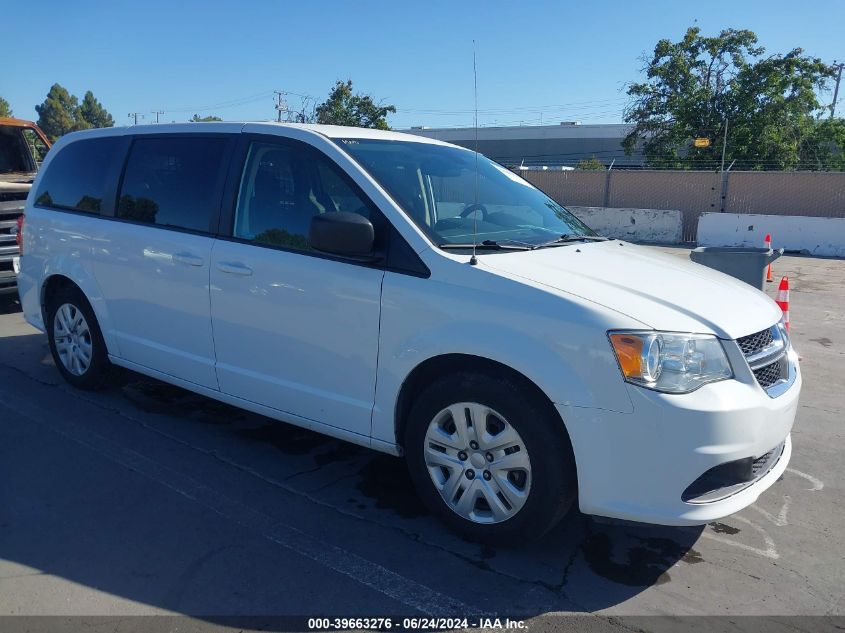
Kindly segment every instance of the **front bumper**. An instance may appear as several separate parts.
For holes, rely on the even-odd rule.
[[[606,410],[556,405],[570,435],[577,464],[580,509],[584,513],[665,525],[697,525],[725,517],[750,505],[784,473],[791,455],[790,433],[796,414],[802,379],[795,352],[789,351],[789,361],[795,373],[793,383],[778,397],[771,397],[754,382],[733,379],[706,385],[691,394],[675,395],[663,394],[630,385],[628,389],[633,405],[633,413],[619,413]],[[772,450],[777,455],[767,461],[751,480],[708,496],[689,497],[688,488],[714,467],[733,461],[761,458]]]

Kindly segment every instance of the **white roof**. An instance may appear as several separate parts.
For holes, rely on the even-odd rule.
[[[388,130],[333,125],[265,122],[250,122],[254,125],[261,125],[276,128],[281,127],[302,129],[318,133],[330,138],[344,138],[375,139],[431,143],[443,145],[448,144],[437,140],[416,135]]]
[[[263,121],[247,122],[230,122],[196,122],[151,124],[93,129],[69,134],[62,138],[74,139],[83,136],[118,136],[130,134],[139,134],[208,132],[239,133],[248,125],[250,130],[283,135],[285,129],[296,129],[330,138],[379,139],[445,145],[450,145],[435,139],[399,132],[353,127],[313,124],[284,123]]]

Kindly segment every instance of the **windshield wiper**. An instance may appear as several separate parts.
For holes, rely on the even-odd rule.
[[[535,245],[533,248],[536,249],[567,243],[583,241],[607,241],[609,238],[603,236],[593,235],[564,234],[555,239]]]
[[[535,246],[526,243],[508,240],[497,241],[493,240],[485,240],[476,244],[475,248],[481,250],[515,250],[519,251],[530,250]],[[446,249],[473,249],[473,244],[469,243],[444,243],[439,245],[439,248]]]
[[[566,234],[549,241],[537,244],[508,239],[500,240],[485,240],[476,244],[476,249],[489,250],[507,250],[522,251],[531,250],[573,242],[584,241],[607,241],[609,238],[601,236],[579,235],[571,234]],[[443,249],[452,249],[461,250],[474,248],[472,243],[445,243],[438,246]]]

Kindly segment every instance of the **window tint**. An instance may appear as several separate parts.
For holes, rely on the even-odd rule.
[[[310,148],[268,143],[252,143],[242,177],[237,207],[234,236],[276,246],[306,250],[310,249],[308,238],[311,219],[318,214],[342,211],[356,213],[373,220],[368,204],[358,195],[329,160]]]
[[[119,137],[107,137],[75,141],[64,148],[52,159],[39,185],[35,200],[35,205],[64,208],[93,213],[98,213],[108,207],[113,209],[114,184],[123,159],[123,139]]]
[[[228,141],[223,138],[191,137],[137,138],[132,145],[123,179],[118,203],[117,216],[124,219],[165,226],[208,232],[218,204],[219,190]]]

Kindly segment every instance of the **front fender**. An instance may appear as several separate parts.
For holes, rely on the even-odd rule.
[[[374,439],[392,443],[396,441],[395,408],[403,383],[415,368],[429,359],[448,354],[465,354],[495,361],[518,371],[540,388],[553,403],[607,409],[629,414],[633,408],[605,333],[608,328],[603,315],[589,304],[565,300],[528,288],[514,289],[514,293],[525,293],[525,298],[472,289],[434,280],[387,274],[383,285],[379,359],[372,433]]]

